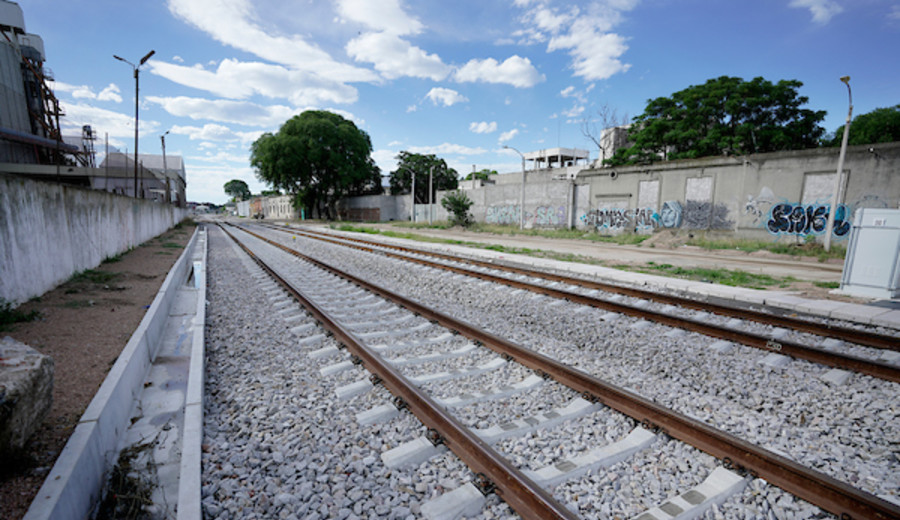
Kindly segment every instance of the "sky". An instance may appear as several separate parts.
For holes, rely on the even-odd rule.
[[[255,194],[264,189],[249,163],[251,144],[264,132],[276,132],[286,120],[309,109],[333,111],[353,121],[372,138],[373,157],[385,176],[395,169],[399,151],[438,155],[462,175],[485,168],[506,172],[520,171],[521,159],[510,147],[524,153],[561,146],[589,150],[593,160],[600,152],[582,133],[584,121],[598,122],[604,109],[623,122],[641,114],[649,101],[720,76],[800,81],[807,108],[828,111],[822,126],[831,133],[843,124],[848,112],[848,89],[838,78],[850,75],[854,115],[900,104],[900,0],[610,0],[588,1],[524,0],[136,0],[20,0],[27,32],[42,36],[53,89],[66,115],[61,120],[64,133],[80,134],[81,125],[90,124],[99,136],[96,147],[101,157],[107,147],[133,154],[135,84],[132,66],[112,58],[115,54],[135,64],[152,49],[155,53],[139,70],[139,152],[162,154],[160,136],[165,133],[166,155],[181,155],[186,167],[188,201],[226,203],[223,185],[234,178],[246,181]]]

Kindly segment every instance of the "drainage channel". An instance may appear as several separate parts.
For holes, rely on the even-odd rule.
[[[641,423],[647,432],[667,435],[692,445],[718,458],[741,474],[761,477],[793,494],[836,514],[847,514],[854,518],[895,518],[900,509],[885,501],[768,451],[713,428],[701,422],[674,412],[645,399],[479,329],[432,310],[418,303],[402,299],[391,292],[359,279],[258,235],[249,233],[257,238],[365,289],[388,299],[433,322],[449,328],[501,354],[505,360],[517,362],[545,377],[554,379],[581,394],[584,406],[602,404],[627,415]],[[678,504],[667,502],[660,511],[672,511],[708,495],[709,489],[697,487],[681,495]],[[579,462],[565,461],[545,473],[563,472],[579,467]],[[512,421],[499,425],[499,430],[515,431],[521,426]],[[380,357],[369,353],[365,358],[356,354],[367,367]],[[558,410],[544,416],[548,420],[562,416],[567,411]],[[668,518],[648,510],[646,518]],[[536,417],[524,423],[542,422]],[[341,335],[350,338],[352,334],[344,330]],[[501,493],[501,497],[509,501],[508,495]]]
[[[567,290],[532,283],[465,268],[388,252],[371,247],[354,245],[335,239],[302,233],[311,238],[371,252],[375,252],[419,264],[447,270],[468,276],[499,283],[564,300],[582,304],[647,320],[763,350],[836,368],[849,370],[894,382],[900,382],[900,367],[879,361],[805,345],[781,337],[786,330],[780,329],[778,336],[757,334],[727,326],[713,324],[704,319],[682,317],[634,305],[607,300]],[[583,286],[583,280],[565,278],[557,282]],[[715,313],[721,310],[721,305],[710,308],[701,305],[698,309]],[[545,273],[529,271],[528,276],[544,278]],[[666,300],[683,303],[689,300],[665,296]],[[897,349],[899,341],[892,337],[891,347]],[[883,344],[888,342],[888,336],[878,336]],[[792,319],[790,323],[810,323]],[[641,298],[654,299],[645,293]],[[552,275],[554,279],[563,277]]]

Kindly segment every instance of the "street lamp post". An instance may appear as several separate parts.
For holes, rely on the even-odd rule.
[[[524,230],[524,215],[525,187],[526,181],[525,158],[521,152],[515,148],[504,144],[504,149],[509,149],[514,151],[519,154],[521,158],[522,170],[522,179],[520,201],[520,209],[519,224],[520,230]]]
[[[165,136],[169,134],[170,130],[168,130],[160,136],[161,141],[163,164],[163,174],[165,178],[166,186],[166,195],[165,199],[167,203],[171,203],[171,193],[169,177],[167,169],[166,155],[165,142]]]
[[[116,59],[132,66],[135,80],[135,141],[134,152],[135,156],[134,165],[134,197],[138,198],[138,144],[139,132],[138,128],[139,116],[139,69],[155,52],[153,49],[139,61],[138,65],[135,65],[129,61],[116,55],[112,55]]]
[[[412,201],[411,220],[414,224],[416,221],[416,210],[415,206],[416,202],[415,189],[415,172],[412,168],[407,168],[411,175],[411,193]]]
[[[849,82],[850,76],[844,76],[839,79],[846,84],[848,90],[849,108],[843,134],[837,169],[834,182],[831,200],[831,209],[828,216],[826,226],[823,246],[826,252],[830,250],[831,238],[833,232],[835,217],[840,199],[839,194],[843,172],[843,168],[848,142],[849,129],[851,122],[853,106],[852,103],[852,93]]]
[[[433,190],[433,166],[431,166],[429,173],[429,225],[433,224]]]

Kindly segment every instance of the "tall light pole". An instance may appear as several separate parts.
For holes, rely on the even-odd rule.
[[[433,225],[433,171],[434,167],[431,165],[429,173],[429,225]]]
[[[135,140],[134,153],[135,157],[134,164],[134,197],[138,198],[138,144],[139,132],[138,128],[139,116],[139,69],[155,52],[153,49],[139,61],[138,65],[135,65],[129,61],[116,55],[112,55],[116,59],[132,66],[135,80]]]
[[[836,175],[834,182],[831,200],[831,209],[828,216],[826,225],[824,242],[823,244],[825,251],[830,251],[831,237],[834,227],[835,215],[838,209],[839,199],[839,194],[843,172],[843,168],[848,142],[849,129],[851,122],[853,106],[852,103],[852,93],[849,82],[850,76],[844,76],[839,79],[846,84],[848,90],[849,108],[843,134]]]
[[[514,151],[519,154],[521,158],[522,170],[522,178],[520,202],[520,209],[519,224],[520,230],[524,230],[524,213],[525,189],[526,179],[525,160],[524,156],[520,151],[513,147],[504,144],[504,149],[509,149]]]
[[[167,168],[166,156],[165,141],[165,136],[169,134],[170,130],[168,130],[160,136],[161,141],[163,164],[163,173],[165,177],[166,189],[166,195],[165,199],[167,203],[171,203],[171,193],[168,173]]]

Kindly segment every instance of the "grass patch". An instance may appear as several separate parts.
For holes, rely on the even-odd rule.
[[[24,312],[16,308],[13,308],[12,304],[3,299],[0,299],[0,331],[5,331],[10,330],[12,325],[16,323],[28,322],[38,320],[41,314],[37,311]]]
[[[166,248],[174,249],[178,248],[182,248],[183,246],[177,243],[173,242],[165,242],[161,244],[161,247]]]
[[[70,309],[77,309],[90,307],[94,305],[94,300],[71,300],[62,304],[62,307]]]
[[[91,269],[88,269],[74,275],[69,281],[73,283],[86,283],[105,284],[117,278],[120,274]]]
[[[472,232],[513,236],[533,236],[556,239],[584,240],[594,242],[613,243],[623,245],[637,245],[648,239],[652,235],[646,234],[624,233],[616,235],[603,235],[596,232],[579,229],[564,229],[542,228],[520,229],[514,225],[498,225],[482,223],[475,223],[465,229]],[[453,227],[448,221],[434,222],[433,224],[396,221],[390,224],[395,227],[415,229],[449,229]],[[370,230],[360,232],[374,232],[371,228],[360,228]]]
[[[837,289],[841,286],[839,282],[818,281],[814,281],[812,284],[820,288],[829,289]]]
[[[657,264],[649,261],[645,266],[616,266],[616,267],[648,274],[661,274],[668,276],[738,287],[746,287],[758,289],[762,289],[773,286],[786,287],[798,280],[792,277],[779,278],[764,274],[751,273],[739,270],[700,268],[689,268],[677,267],[670,264]]]
[[[775,242],[758,240],[736,239],[708,239],[700,237],[696,237],[688,240],[685,244],[711,250],[738,250],[750,253],[761,250],[784,255],[794,256],[815,257],[821,262],[831,259],[844,259],[846,252],[846,246],[834,244],[829,251],[825,251],[823,245],[813,241],[793,242]]]

